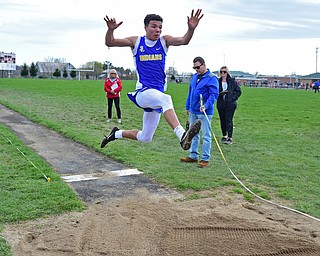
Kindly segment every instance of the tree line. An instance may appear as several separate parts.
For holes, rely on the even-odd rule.
[[[136,71],[129,69],[125,69],[122,67],[118,67],[114,66],[111,62],[107,61],[103,63],[96,61],[91,61],[93,62],[88,62],[82,65],[78,70],[94,70],[92,71],[83,72],[83,76],[87,79],[91,78],[96,79],[103,78],[103,74],[107,74],[110,69],[116,69],[119,76],[123,79],[131,80],[132,79],[136,79]],[[39,72],[36,64],[33,61],[29,67],[25,62],[20,71],[20,77],[29,77],[34,78],[36,77],[43,78]],[[71,78],[76,78],[77,74],[77,71],[73,69],[74,70],[69,71],[65,68],[61,69],[56,68],[54,72],[50,75],[57,78],[69,78],[69,74]],[[47,59],[47,62],[64,63],[59,59]]]

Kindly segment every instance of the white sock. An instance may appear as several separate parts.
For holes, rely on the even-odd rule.
[[[122,135],[122,131],[124,130],[119,130],[115,132],[115,137],[116,139],[123,138]]]
[[[180,125],[178,126],[174,129],[174,133],[175,133],[179,140],[180,142],[185,131],[185,129]]]

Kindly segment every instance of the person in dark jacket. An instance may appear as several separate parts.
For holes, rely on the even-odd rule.
[[[318,93],[317,92],[319,93],[320,87],[320,81],[319,80],[315,82],[313,86],[314,93]]]
[[[220,67],[219,90],[219,96],[217,102],[217,107],[219,115],[222,134],[221,142],[227,144],[232,144],[233,142],[232,138],[233,134],[233,119],[235,111],[237,107],[237,101],[241,94],[241,88],[237,82],[230,74],[229,69],[225,66]]]

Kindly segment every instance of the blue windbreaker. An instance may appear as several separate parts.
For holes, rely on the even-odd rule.
[[[199,79],[197,73],[192,76],[190,83],[188,96],[186,102],[186,110],[188,110],[194,114],[205,114],[202,112],[200,112],[200,94],[202,94],[203,100],[203,105],[205,106],[206,110],[205,110],[207,115],[214,115],[214,104],[218,98],[219,90],[219,85],[217,76],[215,74],[211,73],[209,68],[206,73]]]

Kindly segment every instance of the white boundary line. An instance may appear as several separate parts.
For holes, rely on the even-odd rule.
[[[110,173],[114,174],[116,176],[123,176],[136,175],[144,173],[140,171],[139,171],[136,169],[126,169],[124,170],[110,171]]]
[[[82,181],[95,180],[99,178],[95,177],[93,176],[95,175],[89,174],[82,174],[78,175],[74,175],[66,176],[62,176],[62,179],[69,183],[72,182]]]
[[[62,179],[69,183],[74,182],[81,181],[96,180],[100,178],[99,175],[102,175],[99,173],[100,174],[96,176],[95,174],[83,174],[66,176],[62,176]],[[119,170],[106,172],[106,174],[110,173],[111,175],[109,176],[123,176],[138,175],[144,173],[135,169],[125,169],[123,170]]]

